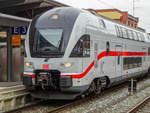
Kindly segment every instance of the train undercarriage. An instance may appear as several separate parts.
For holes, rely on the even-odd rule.
[[[108,83],[108,81],[106,77],[97,78],[92,81],[90,85],[82,86],[77,86],[79,87],[72,86],[72,77],[70,76],[60,76],[60,71],[56,70],[38,70],[34,71],[35,74],[34,83],[31,76],[24,76],[23,83],[30,91],[32,96],[37,97],[35,98],[52,99],[74,99],[78,97],[84,97],[94,93],[94,94],[98,94],[102,92],[100,91],[106,87],[107,87]]]

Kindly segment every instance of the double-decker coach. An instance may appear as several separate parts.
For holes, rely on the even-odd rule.
[[[138,30],[109,19],[93,14],[90,12],[70,7],[62,7],[50,10],[34,18],[31,24],[26,42],[26,53],[24,71],[23,80],[23,84],[28,87],[31,91],[32,96],[37,98],[52,99],[73,99],[81,95],[87,95],[91,93],[100,93],[103,88],[109,87],[115,84],[118,84],[130,78],[135,77],[141,77],[146,73],[150,71],[150,56],[149,58],[150,50],[150,45],[148,35]]]

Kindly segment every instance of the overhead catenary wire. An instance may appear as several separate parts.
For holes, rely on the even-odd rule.
[[[110,7],[111,8],[118,9],[112,5],[109,4],[101,0],[96,0],[99,2],[103,3],[105,5]]]

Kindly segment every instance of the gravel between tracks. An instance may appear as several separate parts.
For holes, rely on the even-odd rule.
[[[128,88],[126,87],[118,91],[103,95],[99,98],[95,100],[91,101],[87,103],[85,103],[70,109],[69,108],[64,111],[60,112],[63,113],[125,113],[130,109],[136,105],[136,104],[140,102],[145,98],[150,95],[150,78],[148,78],[144,80],[137,83],[137,93],[133,94],[135,95],[130,95],[128,92]]]

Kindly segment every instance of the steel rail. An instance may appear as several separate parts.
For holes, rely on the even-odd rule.
[[[150,100],[150,96],[146,98],[141,102],[131,109],[126,113],[135,113],[141,108],[144,106],[146,105],[144,104],[147,104]]]

